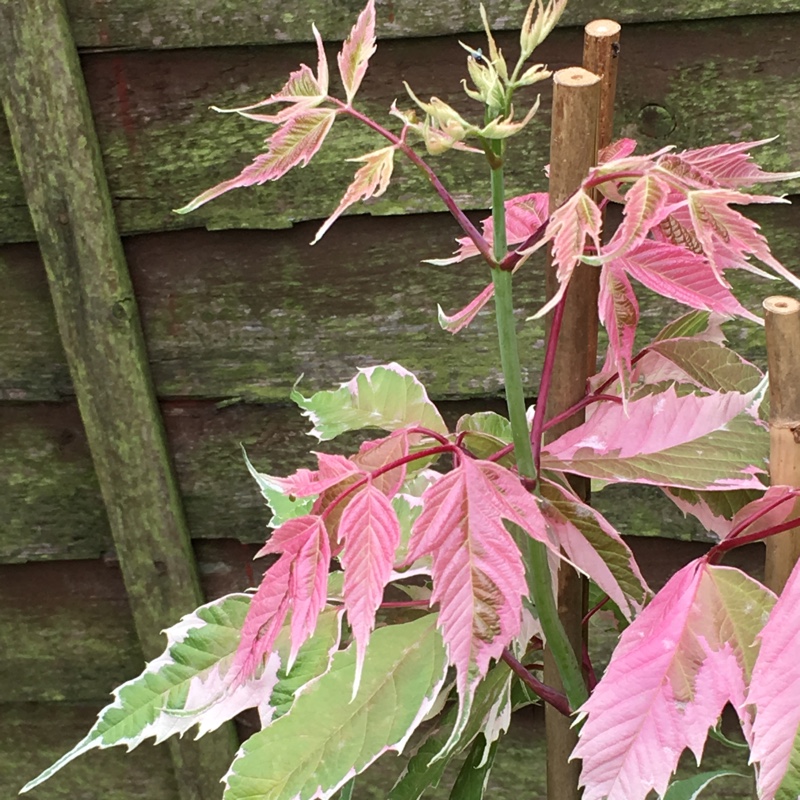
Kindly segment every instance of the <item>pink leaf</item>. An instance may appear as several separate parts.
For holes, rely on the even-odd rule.
[[[685,151],[677,155],[680,159],[706,174],[713,182],[722,187],[734,189],[748,187],[758,183],[770,182],[794,179],[800,176],[799,172],[783,173],[769,173],[762,171],[758,165],[753,162],[749,150],[774,141],[774,137],[769,139],[731,144],[726,144]]]
[[[549,212],[548,208],[549,198],[548,193],[533,193],[507,199],[505,203],[507,244],[511,246],[522,243],[542,225],[548,220]],[[460,262],[469,258],[479,255],[478,249],[469,237],[458,238],[459,249],[452,258],[427,261],[437,266],[445,266]],[[492,246],[494,235],[494,226],[492,216],[483,219],[481,223],[483,235],[487,242]]]
[[[762,424],[753,416],[760,401],[762,386],[747,394],[735,392],[678,396],[672,385],[663,392],[630,400],[626,410],[616,404],[599,404],[585,423],[560,437],[543,451],[542,465],[548,468],[608,480],[661,484],[692,489],[725,488],[762,488],[756,474],[765,472],[761,464],[768,453],[768,435]]]
[[[603,371],[616,371],[620,379],[623,397],[627,398],[630,388],[631,364],[635,335],[639,317],[639,308],[637,300],[629,281],[617,259],[608,263],[602,268],[598,301],[599,319],[606,329],[609,338],[608,353]]]
[[[293,114],[267,140],[269,147],[267,152],[256,157],[251,165],[245,167],[237,177],[221,183],[204,192],[179,211],[179,213],[187,213],[235,188],[257,185],[277,180],[298,164],[306,165],[320,148],[334,121],[337,111],[333,109],[301,108]]]
[[[543,495],[547,501],[542,507],[542,512],[571,563],[595,582],[619,607],[624,616],[628,619],[641,610],[649,590],[630,549],[619,534],[603,516],[560,485],[545,479],[542,485]]]
[[[450,316],[445,314],[440,305],[438,307],[438,320],[441,327],[448,332],[455,334],[471,323],[478,314],[485,306],[494,295],[494,283],[488,285],[466,306],[459,311]]]
[[[623,138],[613,142],[601,150],[598,155],[598,164],[602,164],[619,159],[625,158],[631,155],[637,146],[637,142],[630,138]]]
[[[270,478],[271,482],[278,486],[284,494],[299,497],[307,497],[320,494],[342,482],[345,478],[359,473],[359,468],[354,462],[342,456],[320,453],[316,453],[319,466],[319,470],[300,469],[287,478]]]
[[[723,539],[729,538],[731,532],[741,535],[747,535],[757,533],[779,525],[789,520],[796,511],[794,500],[800,495],[800,489],[779,485],[768,487],[763,496],[749,503],[738,510],[730,521],[728,531],[721,535]]]
[[[440,604],[439,623],[448,651],[449,660],[456,667],[461,706],[469,705],[477,681],[486,674],[491,659],[498,657],[520,630],[522,607],[521,598],[526,592],[524,570],[518,548],[502,522],[502,518],[516,523],[533,537],[546,543],[557,552],[558,548],[549,540],[546,523],[535,499],[521,485],[516,475],[492,462],[464,459],[459,466],[428,488],[423,495],[423,511],[414,523],[406,563],[410,564],[428,554],[433,556],[432,572],[434,583],[432,601]]]
[[[800,568],[795,567],[761,634],[761,646],[752,676],[751,686],[746,702],[755,706],[755,720],[752,726],[751,760],[758,763],[757,774],[758,797],[762,800],[772,800],[781,788],[800,730],[800,611]],[[797,786],[790,796],[796,796]]]
[[[318,616],[326,601],[327,578],[331,554],[329,538],[323,520],[318,515],[307,515],[289,520],[275,530],[267,544],[258,552],[256,557],[273,553],[281,553],[279,560],[269,568],[252,600],[242,631],[242,637],[230,672],[243,682],[255,672],[264,656],[270,653],[288,613],[292,612],[290,629],[291,645],[287,671],[291,666],[303,642],[313,634]]]
[[[715,189],[693,191],[688,194],[688,207],[694,231],[708,257],[717,267],[753,269],[747,260],[751,254],[796,287],[800,287],[800,280],[775,259],[771,254],[765,238],[758,233],[758,225],[730,207],[730,203],[761,203],[784,202],[782,198],[748,195],[728,190]]]
[[[368,0],[367,4],[360,14],[356,23],[351,30],[337,58],[340,73],[346,92],[348,105],[351,104],[365,74],[369,60],[376,50],[375,27],[376,17],[375,13],[374,0]]]
[[[754,658],[753,646],[762,616],[772,603],[772,594],[738,570],[710,565],[697,560],[676,573],[621,637],[605,675],[578,714],[585,720],[573,757],[582,759],[581,783],[585,786],[584,800],[644,800],[653,789],[662,797],[683,750],[688,747],[699,761],[709,727],[715,724],[726,702],[741,707]]]
[[[587,236],[596,249],[600,248],[599,237],[602,224],[602,216],[599,208],[593,199],[584,190],[580,190],[551,215],[546,238],[552,242],[553,263],[556,268],[556,274],[559,284],[557,292],[534,316],[540,318],[550,311],[562,298],[566,290],[573,272],[584,253]]]
[[[632,185],[625,196],[624,214],[623,219],[611,240],[601,251],[601,259],[606,260],[628,251],[640,243],[652,228],[660,224],[669,213],[671,190],[667,183],[654,174],[646,174]]]
[[[319,229],[312,243],[317,243],[343,212],[357,202],[382,195],[388,187],[393,169],[395,146],[392,145],[350,160],[357,162],[364,162],[364,166],[357,171],[353,181],[346,191],[338,207]]]
[[[361,668],[370,634],[374,628],[376,611],[382,601],[384,588],[390,578],[396,550],[399,545],[401,533],[398,518],[391,504],[384,494],[370,482],[355,497],[343,512],[339,528],[339,538],[345,544],[340,558],[344,571],[344,603],[357,648],[357,665],[354,693],[358,687]]]
[[[361,445],[358,454],[352,457],[352,462],[364,471],[370,473],[402,458],[409,454],[409,435],[405,428],[392,433],[389,437],[365,442]],[[402,465],[372,478],[372,484],[385,495],[389,498],[393,497],[400,489],[406,477],[407,465]]]
[[[741,305],[732,292],[729,285],[703,256],[669,242],[646,240],[613,262],[655,293],[667,297],[695,309],[706,310],[727,316],[739,316],[761,324],[760,319]]]

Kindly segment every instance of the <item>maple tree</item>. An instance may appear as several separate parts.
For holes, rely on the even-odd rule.
[[[167,649],[140,676],[120,687],[85,739],[23,790],[29,790],[89,749],[210,731],[249,707],[257,709],[263,727],[242,746],[225,778],[224,800],[331,798],[388,750],[401,751],[416,734],[416,751],[388,798],[411,800],[437,784],[449,759],[470,750],[452,796],[482,797],[495,752],[513,710],[542,699],[576,719],[585,800],[644,800],[653,789],[662,798],[696,797],[721,771],[670,784],[681,753],[688,748],[699,758],[726,705],[734,707],[755,766],[759,798],[769,800],[800,795],[800,578],[796,569],[780,599],[751,576],[719,563],[726,551],[798,525],[792,514],[800,490],[766,484],[769,450],[763,411],[767,385],[762,372],[726,346],[720,322],[733,317],[761,321],[736,299],[725,274],[738,268],[800,282],[773,257],[759,229],[733,206],[783,202],[780,197],[745,192],[756,184],[800,176],[763,172],[750,155],[763,141],[636,155],[636,143],[626,138],[606,148],[577,191],[551,215],[544,192],[505,198],[501,179],[505,140],[523,131],[539,104],[518,116],[511,101],[517,89],[549,78],[547,67],[527,62],[564,10],[565,0],[531,1],[520,32],[520,55],[512,69],[497,47],[482,8],[489,53],[468,49],[469,95],[485,109],[478,125],[438,98],[423,102],[406,86],[415,111],[391,106],[399,134],[361,113],[353,103],[376,46],[374,0],[368,1],[337,58],[345,100],[329,95],[329,67],[319,31],[317,71],[303,64],[280,90],[259,103],[227,111],[277,126],[262,153],[236,177],[209,189],[180,211],[186,213],[232,189],[276,180],[313,159],[339,116],[353,117],[389,143],[351,160],[361,165],[337,208],[317,232],[316,242],[349,206],[387,191],[398,153],[422,170],[464,232],[454,256],[430,262],[441,267],[480,257],[489,266],[493,282],[461,311],[438,314],[443,329],[460,332],[494,296],[510,417],[487,412],[465,415],[451,431],[417,378],[397,363],[367,368],[336,390],[292,397],[312,424],[310,434],[325,442],[349,431],[383,430],[351,456],[317,453],[317,467],[281,477],[262,474],[246,462],[272,512],[272,533],[259,554],[276,557],[257,590],[208,602],[167,631]],[[657,486],[718,538],[706,554],[682,569],[653,597],[626,542],[606,519],[574,493],[565,475]],[[609,335],[605,363],[576,407],[546,423],[543,415],[558,319],[574,270],[581,263],[596,267],[600,275],[599,317]],[[550,247],[560,288],[535,317],[556,311],[537,408],[525,409],[510,301],[511,277],[536,251]],[[584,573],[620,621],[621,637],[603,677],[586,682],[583,666],[566,641],[552,599],[552,572],[561,561]],[[493,214],[476,228],[418,150],[421,143],[431,156],[453,149],[486,155],[492,175]],[[687,312],[637,352],[639,299],[633,283],[687,306]],[[564,693],[542,683],[537,652],[550,647],[561,674]],[[587,420],[543,447],[543,431],[583,408]],[[602,209],[609,201],[623,206],[622,224],[604,238]],[[389,587],[408,600],[384,602]],[[419,727],[434,714],[439,725]]]

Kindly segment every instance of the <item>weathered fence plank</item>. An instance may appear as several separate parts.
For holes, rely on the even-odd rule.
[[[268,0],[255,4],[247,0],[160,0],[117,0],[112,4],[95,0],[67,0],[75,39],[81,47],[109,49],[152,49],[284,43],[309,40],[312,20],[330,39],[343,39],[364,4],[363,0],[312,0],[290,9],[280,0]],[[662,0],[642,3],[637,0],[607,0],[600,9],[594,0],[571,0],[561,24],[583,25],[600,13],[626,23],[697,19],[757,14],[782,13],[800,10],[795,0],[702,0],[683,4]],[[481,30],[481,25],[476,3],[464,3],[456,0],[377,0],[379,37],[419,37]],[[518,28],[528,4],[528,0],[486,0],[487,11],[497,30]]]
[[[193,608],[202,598],[180,499],[165,447],[163,431],[151,383],[135,299],[116,228],[83,77],[62,0],[39,0],[35,3],[0,6],[3,29],[0,46],[4,64],[2,94],[11,137],[47,273],[59,328],[121,566],[138,636],[147,658],[163,650],[159,630]],[[214,747],[179,741],[170,746],[181,798],[188,800],[216,797],[220,780],[235,750],[235,733],[229,725]]]
[[[499,394],[500,376],[493,323],[489,311],[456,337],[441,331],[436,319],[436,302],[452,312],[470,300],[487,283],[487,270],[477,259],[449,269],[420,264],[422,258],[449,254],[456,232],[444,215],[421,215],[405,218],[343,219],[317,247],[307,246],[315,225],[305,223],[285,232],[186,232],[127,239],[126,250],[141,311],[156,388],[161,397],[243,398],[255,401],[286,402],[292,385],[302,373],[305,389],[327,388],[351,377],[358,367],[397,359],[418,373],[436,399]],[[73,393],[41,264],[31,246],[0,247],[0,399],[57,401]],[[792,269],[800,246],[800,209],[789,205],[752,209],[779,257]],[[519,272],[517,297],[520,322],[533,313],[543,300],[543,279],[536,261]],[[520,327],[526,385],[534,392],[543,355],[541,325],[529,323]],[[641,288],[643,341],[657,332],[680,309]],[[780,285],[745,274],[735,276],[744,303],[759,314],[761,299]],[[763,329],[746,322],[730,334],[746,356],[764,362]]]
[[[233,176],[261,150],[266,126],[209,111],[208,105],[236,105],[260,99],[277,88],[301,60],[312,64],[316,56],[311,45],[278,47],[87,55],[83,61],[120,230],[127,233],[203,226],[214,228],[280,228],[300,220],[324,218],[331,212],[352,176],[353,166],[344,159],[376,147],[376,136],[347,121],[337,121],[327,144],[308,168],[296,170],[287,180],[248,190],[237,190],[184,218],[170,212],[218,181]],[[800,83],[792,79],[800,68],[800,14],[633,27],[625,33],[625,74],[619,81],[616,131],[640,139],[643,151],[671,143],[685,147],[738,139],[756,139],[780,134],[780,140],[762,149],[763,162],[771,169],[790,169],[800,162],[800,131],[793,111],[800,103]],[[403,78],[424,96],[431,94],[457,101],[460,96],[459,80],[464,74],[464,52],[452,38],[381,43],[359,98],[365,110],[388,122],[387,111],[395,97],[403,104]],[[4,135],[0,131],[0,212],[3,218],[2,241],[20,241],[33,238],[23,194]],[[544,94],[541,120],[513,145],[508,174],[510,192],[532,191],[531,175],[547,161],[549,91]],[[387,194],[358,213],[391,214],[439,210],[442,206],[415,171],[402,166]],[[486,208],[490,194],[482,157],[445,158],[439,160],[445,182],[467,208]],[[576,31],[562,30],[543,46],[541,58],[556,68],[581,61],[581,35]],[[500,36],[499,43],[513,52],[514,36]],[[784,189],[797,192],[800,180]]]
[[[113,543],[88,449],[75,405],[0,405],[0,473],[11,477],[0,484],[0,506],[4,513],[0,536],[0,563],[114,558]],[[197,547],[197,539],[231,539],[246,543],[264,543],[269,513],[243,462],[239,443],[243,443],[255,465],[264,472],[283,476],[302,466],[314,465],[308,448],[335,450],[341,444],[315,445],[305,434],[309,426],[296,408],[240,404],[219,409],[212,403],[175,402],[164,405],[165,421],[190,527]],[[680,539],[702,538],[701,526],[681,514],[657,489],[642,486],[610,487],[596,495],[596,504],[626,534]],[[501,402],[442,403],[443,412],[451,424],[462,414],[486,409],[503,412]]]

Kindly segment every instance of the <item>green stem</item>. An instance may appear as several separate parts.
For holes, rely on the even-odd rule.
[[[517,529],[517,540],[524,548],[529,588],[548,646],[558,669],[570,707],[575,710],[587,699],[588,695],[581,668],[558,615],[557,605],[552,589],[552,582],[545,545],[532,539],[523,531]],[[492,268],[498,336],[508,411],[518,471],[521,476],[531,479],[537,478],[525,410],[525,401],[513,308],[512,272]],[[501,167],[491,172],[494,239],[493,253],[496,261],[501,262],[506,255],[505,192],[503,171]],[[498,148],[495,154],[502,158],[502,150]]]

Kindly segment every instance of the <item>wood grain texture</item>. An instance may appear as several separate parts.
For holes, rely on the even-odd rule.
[[[137,633],[144,654],[151,659],[162,649],[159,631],[168,623],[203,601],[185,519],[157,407],[135,299],[116,226],[77,52],[71,39],[62,0],[37,0],[36,4],[2,6],[0,18],[5,27],[0,47],[5,66],[2,82],[3,104],[49,283],[60,334],[121,567]],[[215,744],[172,741],[169,746],[181,800],[211,800],[238,744],[232,726],[224,725]]]
[[[436,302],[451,313],[472,299],[488,282],[487,270],[476,260],[447,269],[421,264],[421,259],[450,253],[457,232],[446,215],[416,215],[407,218],[345,219],[316,248],[307,246],[315,225],[306,223],[284,232],[179,232],[126,239],[126,252],[141,313],[153,376],[160,397],[213,398],[241,397],[255,402],[286,402],[293,383],[304,373],[303,389],[329,388],[351,377],[359,366],[397,360],[418,373],[436,399],[492,396],[501,391],[494,323],[488,311],[456,337],[441,331],[436,319]],[[32,245],[0,247],[0,399],[19,401],[52,401],[70,397],[74,394],[58,334],[43,267]],[[534,393],[542,357],[542,326],[522,321],[543,303],[544,291],[541,262],[533,261],[514,280],[525,384]],[[793,269],[800,247],[800,211],[792,205],[753,209],[777,256]],[[680,308],[642,289],[638,291],[642,303],[641,342],[649,341]],[[748,323],[727,328],[735,347],[747,357],[764,364],[763,329]],[[761,299],[781,285],[743,274],[732,275],[743,303],[759,314]]]
[[[312,164],[280,182],[233,192],[184,218],[170,212],[207,188],[238,173],[263,147],[266,126],[209,111],[209,105],[231,106],[258,100],[279,87],[299,62],[314,63],[315,53],[309,44],[278,47],[190,50],[161,53],[85,54],[83,64],[120,230],[126,233],[204,226],[211,228],[281,228],[302,220],[325,218],[336,206],[355,169],[344,160],[379,146],[377,137],[348,121],[337,121],[327,142]],[[800,83],[795,79],[800,69],[800,16],[791,14],[690,23],[637,26],[626,28],[623,57],[626,66],[618,86],[616,132],[639,139],[644,152],[671,143],[684,147],[781,135],[778,141],[762,149],[763,162],[771,169],[794,169],[800,161],[800,131],[794,111],[800,102]],[[406,105],[401,80],[406,79],[422,96],[437,95],[475,113],[463,100],[458,82],[464,74],[464,54],[454,38],[387,41],[380,46],[359,96],[360,107],[387,122],[387,110],[395,98]],[[546,90],[539,119],[512,146],[507,172],[509,192],[521,193],[545,186],[541,168],[547,161],[550,90]],[[32,229],[8,142],[0,123],[0,212],[3,216],[2,241],[32,240]],[[383,215],[441,210],[441,205],[414,169],[401,165],[387,195],[355,211]],[[489,196],[488,175],[481,156],[434,158],[446,184],[467,208],[487,208]],[[537,56],[555,68],[580,63],[582,38],[578,30],[559,30]],[[497,41],[513,52],[514,36],[504,35]],[[799,180],[786,188],[788,192],[800,188]]]
[[[0,563],[14,563],[105,558],[113,563],[116,556],[86,440],[74,404],[0,405],[0,472],[10,478],[0,483],[0,505],[4,513],[0,534]],[[166,427],[193,540],[230,539],[245,543],[264,543],[270,514],[245,467],[239,446],[243,443],[257,468],[269,474],[285,475],[302,466],[313,466],[309,448],[342,452],[347,442],[319,445],[306,436],[307,422],[294,407],[239,404],[219,409],[213,403],[171,402],[163,406]],[[682,539],[703,539],[700,525],[685,517],[656,488],[632,485],[609,487],[595,495],[595,504],[624,534]],[[461,414],[488,409],[503,413],[502,403],[498,402],[442,403],[442,411],[452,426]]]
[[[328,39],[343,39],[364,4],[361,0],[311,0],[303,4],[288,5],[280,0],[266,0],[255,5],[247,0],[131,0],[68,0],[73,31],[79,45],[87,48],[118,49],[151,49],[284,43],[309,40],[312,20]],[[592,0],[571,0],[561,24],[583,25],[599,12],[625,23],[694,19],[800,11],[797,0],[698,0],[688,5],[659,0],[644,4],[635,0],[608,0],[600,10]],[[432,36],[481,30],[477,3],[448,0],[377,0],[378,35],[383,38]],[[519,28],[529,0],[486,0],[485,5],[495,30]]]

